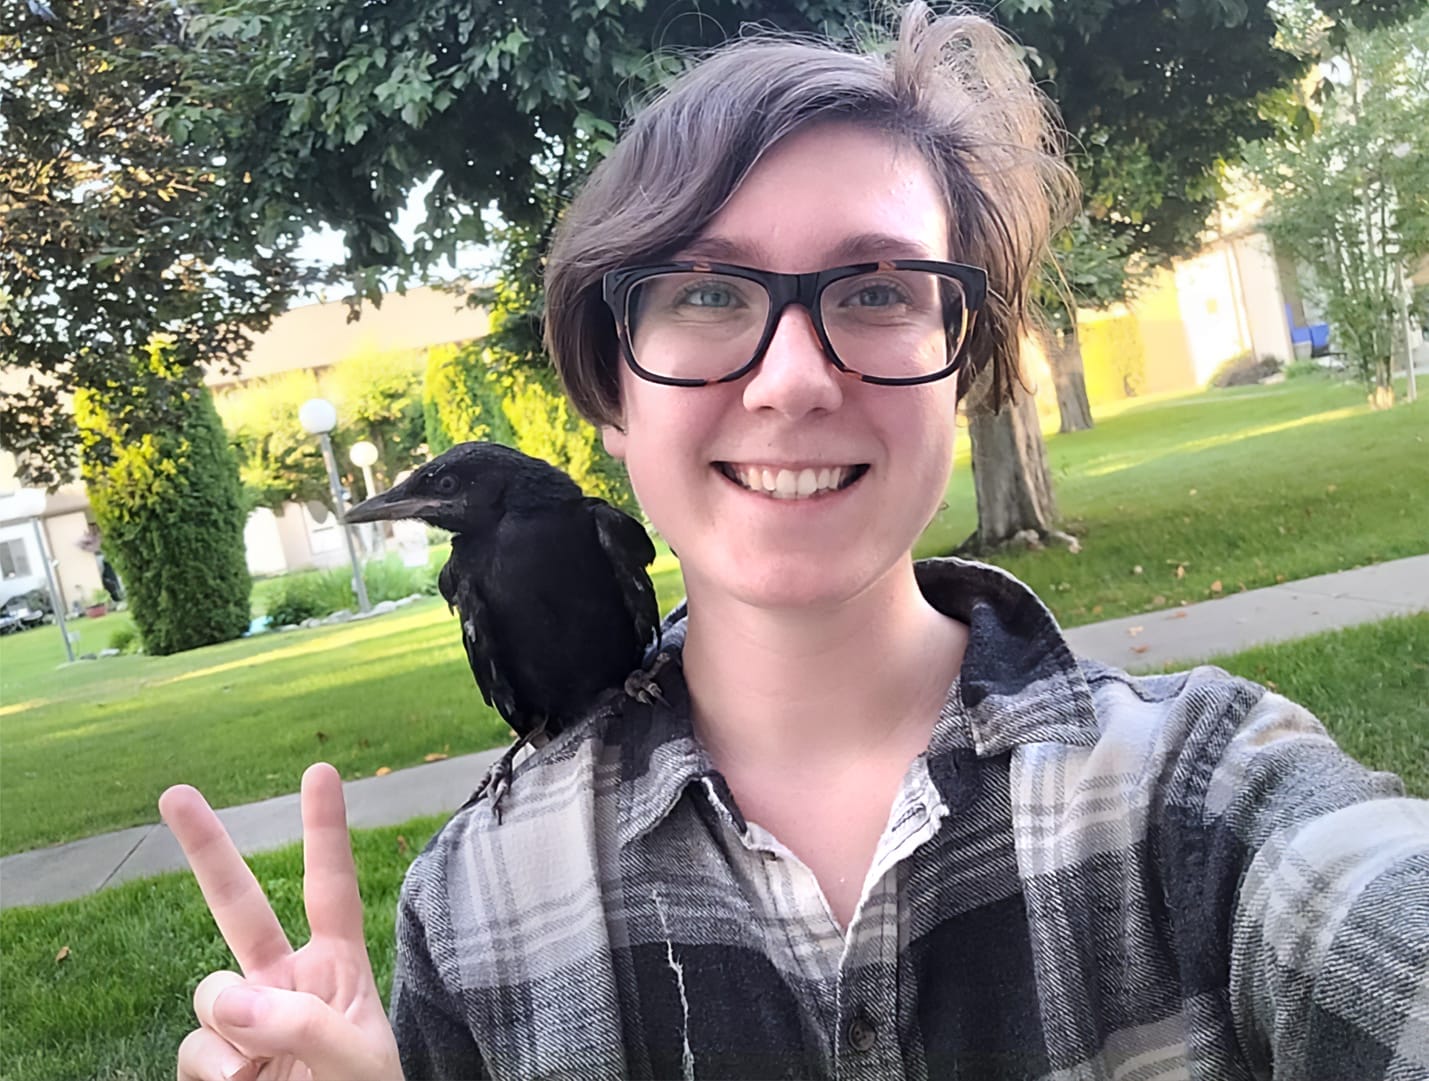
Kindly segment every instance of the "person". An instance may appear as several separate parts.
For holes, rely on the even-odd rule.
[[[565,215],[547,267],[548,344],[573,400],[626,465],[644,511],[680,557],[686,592],[649,667],[659,698],[614,697],[518,767],[499,825],[484,802],[458,812],[410,867],[400,900],[390,1017],[384,1016],[369,965],[337,774],[321,764],[304,775],[305,891],[313,938],[294,952],[231,842],[194,789],[170,789],[161,802],[243,973],[213,973],[197,986],[195,1029],[179,1049],[180,1078],[838,1077],[1407,1079],[1429,1077],[1429,808],[1343,754],[1309,713],[1270,691],[1212,669],[1140,678],[1073,656],[1046,607],[1006,572],[958,559],[915,562],[910,550],[944,498],[960,402],[1013,386],[1029,278],[1073,193],[1050,114],[1011,45],[977,16],[934,17],[912,5],[891,48],[851,51],[808,40],[744,40],[713,53],[638,114]]]

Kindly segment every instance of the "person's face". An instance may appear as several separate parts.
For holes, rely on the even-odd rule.
[[[622,430],[604,429],[605,447],[626,462],[636,492],[651,521],[680,557],[692,604],[713,591],[762,608],[826,606],[857,596],[901,565],[942,500],[951,468],[956,410],[956,377],[918,386],[889,387],[866,384],[839,372],[824,356],[807,311],[793,305],[785,310],[760,366],[737,382],[692,388],[663,386],[643,380],[621,365]],[[920,155],[885,136],[850,125],[824,125],[793,134],[763,158],[705,231],[675,258],[704,259],[800,274],[850,263],[896,258],[948,259],[948,222],[935,180]],[[819,488],[811,495],[797,495],[799,475]],[[781,485],[796,497],[764,490]]]

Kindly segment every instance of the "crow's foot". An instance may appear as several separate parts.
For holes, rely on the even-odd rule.
[[[670,660],[670,654],[661,651],[656,657],[649,669],[635,671],[628,676],[624,684],[624,691],[627,696],[647,706],[656,702],[667,703],[655,678]]]
[[[519,751],[534,739],[544,733],[544,723],[534,728],[518,738],[489,770],[464,806],[468,806],[478,801],[489,792],[491,796],[492,810],[498,825],[502,823],[501,802],[510,788],[515,758]]]

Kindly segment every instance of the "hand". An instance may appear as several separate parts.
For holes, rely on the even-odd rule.
[[[316,764],[304,773],[301,790],[304,849],[304,900],[312,937],[306,945],[293,950],[264,893],[214,812],[196,789],[182,784],[169,789],[159,799],[160,812],[184,851],[216,923],[244,973],[216,972],[206,977],[195,990],[194,1005],[200,1027],[187,1035],[178,1053],[178,1081],[388,1081],[402,1076],[395,1041],[375,984],[363,934],[363,913],[347,829],[341,779],[332,765]]]

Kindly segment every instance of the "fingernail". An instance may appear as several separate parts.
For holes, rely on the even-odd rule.
[[[253,1063],[246,1059],[240,1059],[224,1068],[222,1075],[224,1081],[240,1081],[240,1079],[247,1079],[252,1076],[251,1069]]]
[[[267,1005],[266,996],[259,992],[241,987],[233,987],[223,992],[214,1003],[215,1016],[220,1023],[237,1027],[251,1027],[259,1021]]]

